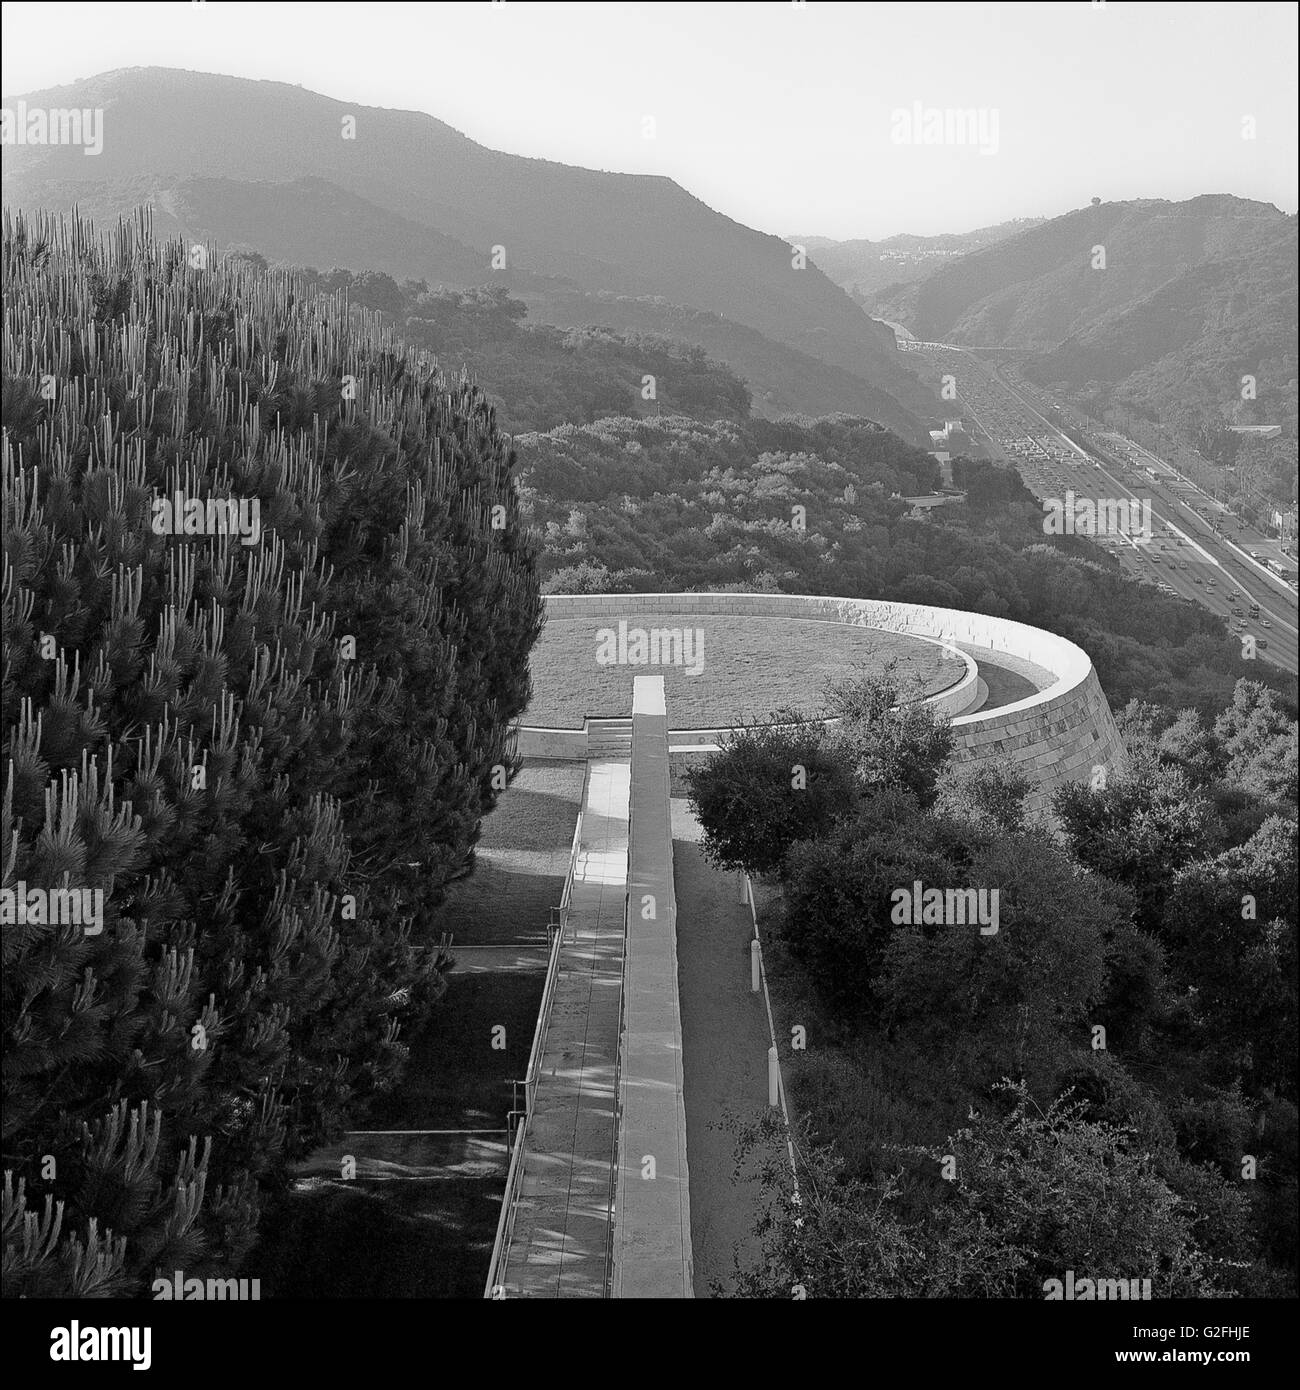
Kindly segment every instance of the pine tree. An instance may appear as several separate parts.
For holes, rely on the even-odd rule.
[[[342,296],[310,298],[293,279],[154,240],[144,215],[103,237],[81,221],[6,219],[4,243],[4,884],[102,890],[103,931],[30,922],[4,926],[5,1292],[117,1294],[138,1289],[159,1270],[231,1271],[252,1244],[262,1194],[282,1184],[289,1161],[343,1128],[360,1098],[394,1083],[405,1056],[401,1028],[421,1019],[445,988],[446,945],[438,910],[446,883],[463,869],[494,795],[493,769],[511,766],[508,726],[527,701],[527,655],[542,622],[532,545],[518,514],[511,452],[473,385],[449,385]],[[155,502],[176,497],[255,502],[261,535],[158,534]]]

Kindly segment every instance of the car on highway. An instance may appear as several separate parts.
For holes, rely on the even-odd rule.
[[[1265,628],[1271,628],[1271,622],[1264,618],[1261,622],[1261,626]]]
[[[1244,611],[1239,607],[1233,607],[1231,611],[1232,615],[1244,621]]]
[[[1261,650],[1266,650],[1268,646],[1267,640],[1263,638],[1258,638],[1256,644],[1257,648]]]

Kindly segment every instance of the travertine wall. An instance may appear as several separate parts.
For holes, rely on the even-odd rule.
[[[606,617],[612,622],[644,612],[670,611],[684,615],[742,615],[829,620],[977,647],[1022,658],[1054,673],[1054,684],[1020,701],[990,711],[961,715],[977,699],[978,677],[969,668],[962,682],[928,701],[950,715],[959,760],[988,760],[1019,770],[1031,783],[1030,809],[1045,809],[1054,790],[1065,782],[1090,778],[1099,767],[1108,775],[1127,767],[1126,752],[1087,653],[1068,640],[1034,627],[982,614],[922,605],[833,597],[723,593],[715,594],[556,595],[546,597],[547,613],[557,618]],[[581,731],[520,729],[520,753],[533,757],[577,756],[586,736]],[[725,740],[727,730],[675,731],[672,747]]]
[[[1095,672],[1090,667],[1083,681],[1062,693],[1058,684],[1038,697],[986,713],[953,720],[957,759],[968,762],[988,761],[1017,770],[1030,781],[1031,791],[1026,803],[1032,811],[1046,810],[1056,789],[1065,783],[1112,775],[1127,769],[1127,754]]]

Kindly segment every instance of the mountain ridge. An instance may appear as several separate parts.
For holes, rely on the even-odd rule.
[[[204,179],[270,184],[283,191],[304,177],[321,179],[380,209],[460,243],[482,259],[477,282],[525,288],[524,276],[552,277],[587,292],[661,296],[671,302],[714,312],[851,374],[898,401],[896,417],[914,440],[933,402],[896,357],[892,336],[814,265],[797,271],[783,239],[742,226],[663,175],[602,172],[488,149],[427,113],[357,105],[288,84],[154,67],[120,69],[65,86],[4,100],[104,108],[104,150],[94,159],[61,147],[11,146],[6,151],[3,185],[6,204],[36,208],[91,197],[99,215],[127,212],[140,179],[151,179],[149,197],[163,205],[172,187]],[[401,242],[410,231],[392,233],[394,275],[429,276],[436,258]],[[325,244],[340,246],[340,264],[368,267],[367,244],[336,225]],[[302,264],[309,257],[289,239],[284,257]],[[505,247],[505,269],[493,269],[493,247]],[[250,220],[241,239],[255,245],[259,227]],[[346,117],[355,119],[355,139],[342,138]],[[454,249],[441,242],[438,252],[452,260]]]

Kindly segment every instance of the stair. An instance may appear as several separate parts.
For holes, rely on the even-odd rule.
[[[632,721],[630,717],[614,719],[588,719],[586,723],[588,760],[615,760],[630,759],[631,749]]]

